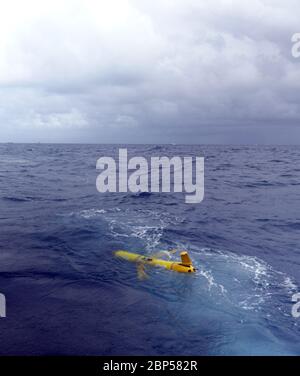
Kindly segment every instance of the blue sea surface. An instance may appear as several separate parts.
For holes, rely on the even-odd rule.
[[[300,355],[300,320],[292,317],[292,295],[300,289],[300,148],[295,146],[98,145],[0,144],[0,292],[6,295],[8,317],[0,319],[0,354],[19,355],[171,355]],[[201,204],[186,204],[182,193],[155,193],[145,194],[119,193],[99,193],[96,189],[96,160],[102,156],[117,156],[119,147],[127,147],[129,156],[205,156],[205,198]],[[117,248],[149,255],[161,250],[187,249],[198,270],[195,274],[181,274],[157,268],[147,268],[148,279],[138,280],[136,265],[116,258],[113,253]],[[171,256],[177,260],[178,253]]]

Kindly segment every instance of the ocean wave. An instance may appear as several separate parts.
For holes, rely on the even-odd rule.
[[[1,198],[8,201],[17,202],[25,202],[32,201],[32,199],[27,197],[23,197],[9,196],[5,196]]]
[[[11,157],[7,157],[3,155],[1,155],[0,164],[4,164],[2,165],[9,164],[17,164],[28,165],[32,164],[32,161],[27,159],[23,159]]]
[[[150,192],[142,191],[144,192],[140,192],[130,195],[130,196],[134,198],[142,198],[149,197],[153,194]]]

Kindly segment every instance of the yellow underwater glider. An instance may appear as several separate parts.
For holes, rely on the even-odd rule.
[[[137,264],[138,270],[138,274],[140,278],[146,277],[144,270],[144,265],[155,266],[161,267],[170,270],[182,273],[193,273],[197,270],[192,264],[192,262],[188,254],[188,252],[184,251],[180,253],[181,261],[177,261],[165,260],[159,258],[147,256],[142,255],[121,250],[115,251],[115,256]]]

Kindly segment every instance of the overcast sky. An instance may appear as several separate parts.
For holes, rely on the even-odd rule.
[[[300,60],[291,56],[291,36],[300,30],[300,0],[108,0],[0,0],[0,142],[45,142],[190,143],[300,143]]]

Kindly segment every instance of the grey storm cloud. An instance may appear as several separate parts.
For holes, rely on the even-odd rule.
[[[300,140],[300,59],[293,58],[291,52],[291,36],[299,31],[300,5],[297,0],[211,0],[161,0],[156,2],[143,0],[69,0],[61,1],[11,0],[1,1],[0,24],[0,141],[49,142],[134,142],[257,143],[294,143]]]

